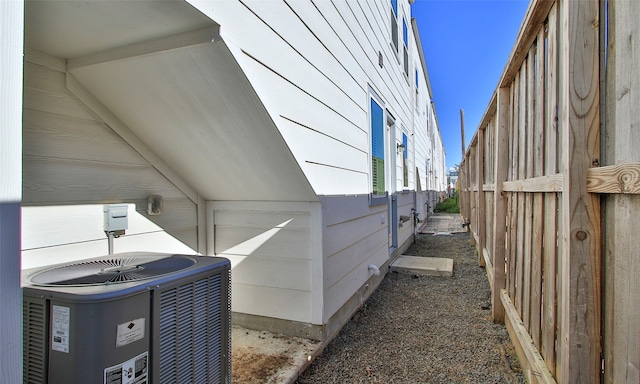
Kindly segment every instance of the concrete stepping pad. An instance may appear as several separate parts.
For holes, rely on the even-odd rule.
[[[390,267],[391,271],[395,272],[431,276],[444,276],[448,277],[453,276],[453,259],[445,258],[422,257],[403,255],[392,263]]]

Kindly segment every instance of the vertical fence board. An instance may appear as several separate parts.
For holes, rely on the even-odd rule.
[[[458,170],[458,182],[457,180],[458,185],[457,187],[459,191],[458,196],[459,200],[459,204],[462,218],[466,221],[467,216],[468,218],[467,207],[467,201],[466,190],[467,186],[466,177],[466,169],[467,163],[466,156],[463,154],[462,162]]]
[[[477,229],[477,200],[476,193],[477,189],[476,178],[476,158],[477,154],[476,147],[475,143],[472,142],[468,150],[469,156],[468,158],[469,160],[468,170],[469,174],[468,178],[469,182],[469,201],[470,213],[469,222],[472,224],[468,227],[470,231],[470,240],[471,244],[475,246],[475,234],[474,230]]]
[[[490,191],[485,191],[485,221],[483,224],[485,227],[485,250],[489,257],[488,257],[493,269],[493,255],[492,257],[494,239],[493,228],[494,213],[495,207],[495,203],[494,190]]]
[[[517,216],[516,212],[517,206],[517,194],[510,191],[509,196],[510,201],[508,214],[509,222],[509,249],[508,253],[509,261],[509,297],[515,302],[516,293],[517,267],[516,268],[517,258],[517,247],[518,243],[516,226],[517,222]],[[513,82],[512,90],[511,107],[512,114],[510,127],[511,149],[509,170],[510,176],[510,180],[514,180],[518,179],[517,171],[518,165],[518,133],[520,81],[519,82],[520,75],[518,71]]]
[[[562,252],[558,269],[560,285],[558,313],[560,319],[558,356],[562,358],[559,370],[561,383],[598,383],[600,379],[600,232],[600,212],[599,197],[588,193],[586,189],[586,171],[599,156],[599,58],[598,3],[594,1],[560,1],[563,16],[562,25],[560,75],[563,79],[560,95],[562,110],[561,118],[563,142],[562,156],[564,176],[562,199]]]
[[[568,205],[565,198],[569,191],[565,189],[563,184],[563,193],[559,196],[558,207],[558,217],[557,274],[556,278],[557,284],[557,304],[556,311],[557,315],[556,364],[556,380],[560,383],[568,383],[570,378],[569,365],[570,340],[569,317],[569,307],[568,260],[570,255],[567,236],[567,223],[569,219],[565,212]],[[564,93],[569,93],[563,89],[568,86],[564,83],[568,71],[567,67],[568,55],[568,34],[569,30],[568,15],[569,2],[558,2],[558,126],[559,134],[558,139],[557,154],[559,165],[559,170],[567,179],[567,168],[563,154],[569,147],[567,134],[568,104]]]
[[[531,285],[532,289],[531,300],[531,336],[536,347],[540,349],[541,341],[542,265],[542,261],[544,200],[544,193],[533,193],[533,223],[531,269]],[[540,28],[536,42],[535,69],[534,116],[533,143],[533,177],[539,177],[543,175],[544,161],[544,64],[545,51],[544,47],[545,29],[544,25]]]
[[[509,234],[510,240],[508,246],[508,252],[507,252],[509,264],[508,276],[509,280],[509,296],[513,301],[516,296],[517,266],[517,227],[516,229],[517,221],[517,194],[512,192],[508,192],[509,204],[509,209],[507,217],[509,222]]]
[[[484,151],[485,147],[484,138],[485,129],[479,129],[477,139],[476,165],[477,193],[477,228],[478,242],[477,246],[478,252],[478,261],[480,266],[485,266],[483,251],[485,247],[485,225],[486,221],[485,212],[485,198],[483,190],[484,178]]]
[[[524,265],[525,221],[525,196],[521,193],[516,194],[517,204],[516,212],[517,220],[516,228],[517,232],[516,255],[516,288],[515,305],[518,313],[522,317],[523,313],[522,309],[523,293]],[[518,140],[518,145],[519,149],[518,158],[517,180],[525,179],[526,169],[526,133],[525,129],[526,123],[526,93],[527,67],[525,61],[522,66],[520,72],[520,78],[518,108],[519,109],[517,129],[519,135]]]
[[[533,202],[532,193],[525,193],[524,220],[523,281],[523,309],[522,319],[528,331],[531,331],[531,303],[532,291],[531,280],[532,236]],[[533,141],[534,126],[533,128],[534,111],[535,57],[535,45],[532,45],[527,56],[526,63],[526,102],[525,106],[526,110],[525,131],[525,173],[523,178],[531,178],[533,175],[533,156],[534,152]]]
[[[494,186],[492,190],[484,192],[485,198],[485,221],[481,224],[485,227],[484,242],[485,250],[489,257],[490,267],[493,268],[492,256],[493,246],[493,229],[492,225],[494,208],[494,199],[495,183],[493,175],[494,171],[493,167],[495,139],[494,140],[495,122],[495,108],[492,112],[493,116],[488,122],[484,131],[484,141],[485,145],[484,156],[484,171],[483,175],[486,184]]]
[[[605,309],[604,329],[605,383],[640,383],[640,261],[638,257],[640,224],[638,218],[640,211],[640,195],[609,195],[603,200],[605,214],[603,240],[605,260]],[[640,3],[636,1],[609,1],[609,47],[606,78],[608,82],[606,92],[606,130],[603,165],[611,165],[640,161],[638,146],[640,142],[640,115],[637,110],[640,105],[640,72],[637,67],[640,62]]]
[[[557,195],[553,193],[546,193],[544,202],[543,267],[543,298],[542,333],[541,353],[550,372],[555,374],[556,313],[556,244],[558,236],[556,231],[557,211]],[[557,31],[557,8],[555,4],[551,9],[548,16],[545,61],[545,121],[544,129],[545,149],[544,153],[545,159],[545,175],[554,175],[557,171],[556,149],[557,141]]]

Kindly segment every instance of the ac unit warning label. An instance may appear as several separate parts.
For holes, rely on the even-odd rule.
[[[68,307],[53,305],[52,312],[52,325],[51,338],[52,336],[51,345],[52,350],[67,353],[69,353],[69,339],[70,317],[70,308]]]
[[[145,352],[133,358],[111,367],[104,369],[104,384],[148,384],[148,352]]]

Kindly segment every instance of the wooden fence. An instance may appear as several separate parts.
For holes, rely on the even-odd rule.
[[[485,265],[492,292],[492,314],[495,322],[505,322],[530,383],[640,383],[640,234],[640,195],[640,26],[640,2],[620,0],[575,0],[533,1],[530,5],[503,75],[460,167],[461,209],[463,217],[469,221],[471,234],[477,248],[481,265]]]

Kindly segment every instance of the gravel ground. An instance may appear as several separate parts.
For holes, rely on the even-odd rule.
[[[405,254],[414,256],[445,257],[454,259],[454,277],[434,277],[395,273],[387,273],[380,286],[322,353],[297,380],[298,384],[333,383],[525,383],[505,327],[492,322],[489,285],[484,269],[478,266],[478,258],[473,247],[469,246],[469,234],[462,233],[449,236],[421,234]]]

